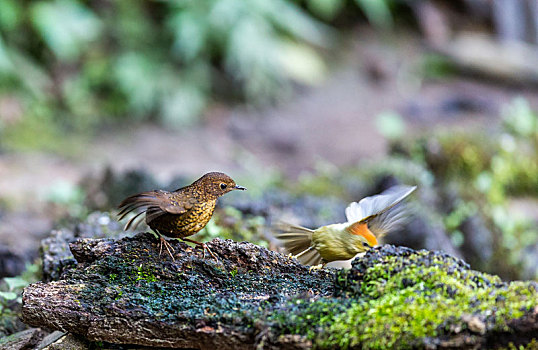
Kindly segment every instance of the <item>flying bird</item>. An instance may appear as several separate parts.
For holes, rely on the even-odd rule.
[[[407,186],[402,185],[389,188],[380,194],[364,198],[358,202],[351,203],[345,210],[347,222],[327,225],[315,229],[311,229],[300,226],[281,223],[277,225],[278,232],[274,235],[282,242],[285,249],[303,264],[323,267],[326,263],[339,260],[348,260],[378,244],[378,240],[389,232],[402,225],[409,215],[408,210],[400,203],[415,190],[417,186]]]

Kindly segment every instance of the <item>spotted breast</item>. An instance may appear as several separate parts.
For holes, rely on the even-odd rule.
[[[213,214],[217,200],[209,200],[207,201],[198,203],[184,213],[179,215],[170,214],[166,214],[156,217],[147,224],[154,230],[165,236],[172,238],[182,238],[190,236],[196,233],[206,226]]]

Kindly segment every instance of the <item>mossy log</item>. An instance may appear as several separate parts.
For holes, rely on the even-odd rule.
[[[159,257],[159,241],[148,233],[118,240],[104,239],[81,239],[69,245],[77,263],[65,270],[58,281],[34,283],[25,289],[23,297],[23,318],[26,323],[74,333],[93,341],[161,347],[221,349],[282,348],[294,349],[315,347],[324,348],[474,348],[532,344],[538,332],[538,285],[533,282],[503,282],[497,277],[473,271],[462,261],[442,253],[412,250],[388,245],[372,249],[363,256],[355,259],[351,270],[326,269],[314,271],[283,255],[249,243],[215,239],[207,244],[219,259],[217,263],[211,256],[181,242],[173,242],[175,262],[164,252]]]
[[[255,340],[255,322],[260,310],[280,302],[288,296],[309,293],[330,296],[333,292],[333,270],[327,270],[310,274],[307,267],[285,256],[251,244],[217,239],[207,244],[212,252],[220,258],[218,263],[209,255],[178,241],[171,241],[175,250],[174,261],[165,252],[159,254],[159,241],[148,233],[118,240],[96,239],[81,239],[71,244],[70,248],[77,262],[76,267],[66,271],[60,280],[47,283],[36,283],[25,289],[23,299],[23,319],[28,324],[45,324],[52,328],[83,335],[90,340],[166,347],[212,348],[216,346],[230,349],[251,348]]]

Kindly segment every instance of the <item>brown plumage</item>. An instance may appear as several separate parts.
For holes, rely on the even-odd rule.
[[[178,189],[172,192],[160,190],[145,192],[125,198],[119,206],[120,211],[118,215],[120,221],[129,213],[140,209],[142,210],[127,222],[125,229],[136,228],[144,216],[147,225],[158,234],[161,240],[161,252],[163,243],[171,256],[170,249],[174,250],[162,236],[177,238],[194,243],[204,248],[204,253],[207,248],[204,244],[185,238],[199,232],[211,219],[216,204],[217,198],[233,190],[245,190],[243,186],[238,186],[228,175],[218,172],[212,172],[204,175],[190,185]]]

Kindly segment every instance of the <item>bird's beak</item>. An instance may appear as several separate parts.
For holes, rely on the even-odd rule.
[[[246,188],[242,186],[236,185],[234,188],[234,189],[239,190],[247,190]]]

